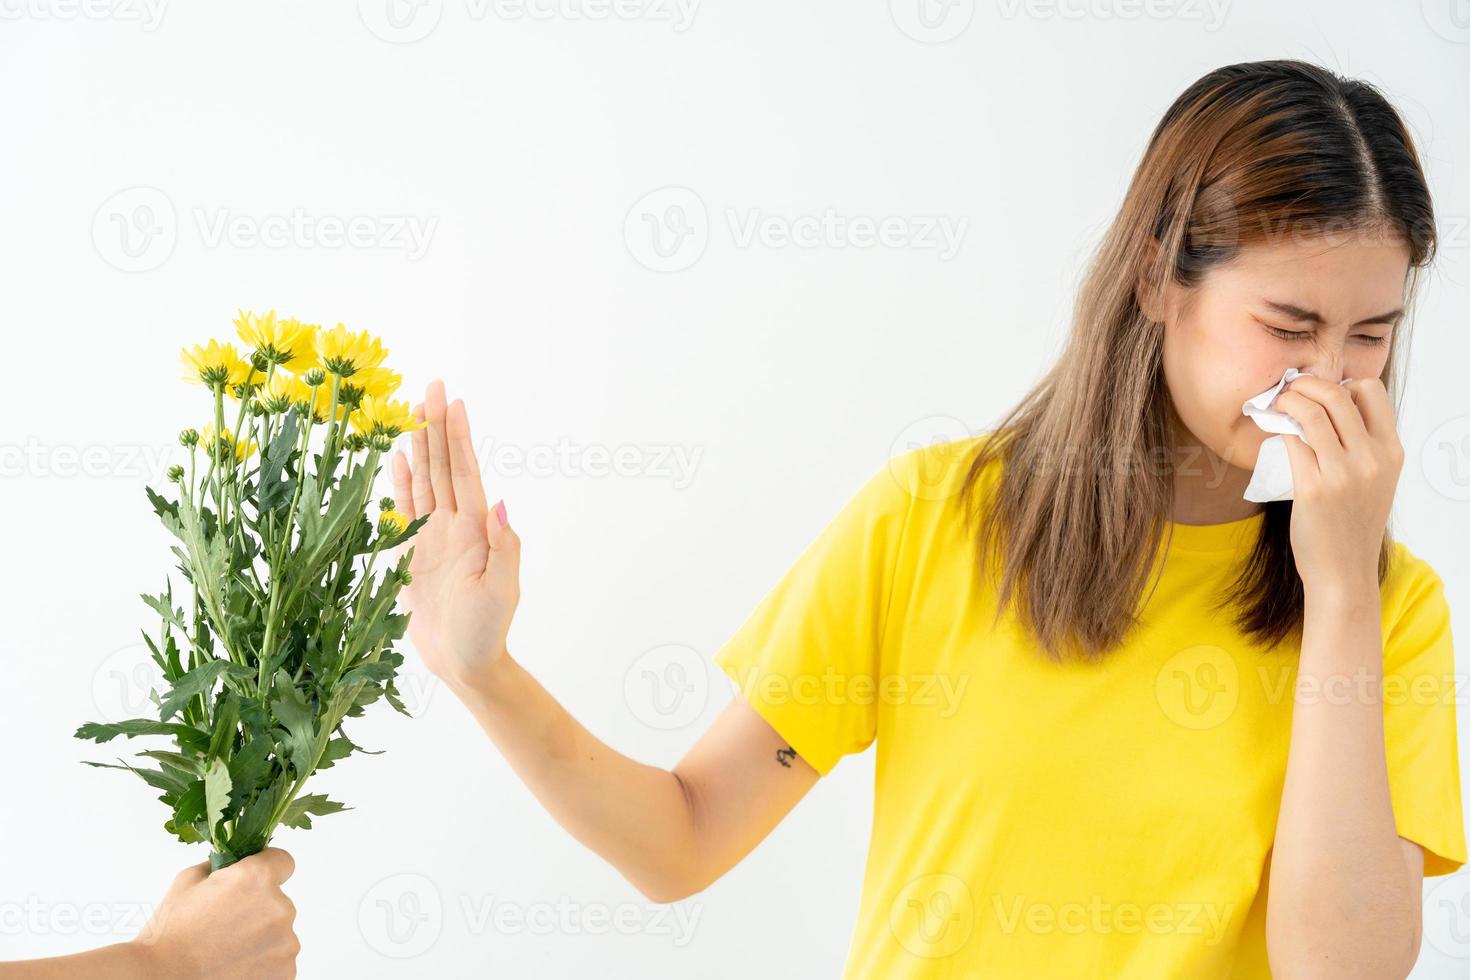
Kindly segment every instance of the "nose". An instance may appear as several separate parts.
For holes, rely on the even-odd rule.
[[[1333,346],[1318,348],[1314,355],[1300,370],[1327,381],[1338,383],[1342,381],[1344,369],[1344,355],[1340,348]]]

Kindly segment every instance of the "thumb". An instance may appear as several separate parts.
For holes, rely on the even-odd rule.
[[[499,500],[486,514],[486,531],[490,552],[487,561],[487,573],[492,572],[498,567],[504,568],[513,575],[518,571],[520,546],[519,536],[509,525],[507,512],[504,500]]]
[[[209,876],[209,862],[203,862],[187,868],[177,874],[169,888],[168,893],[172,894],[186,890],[207,880]]]

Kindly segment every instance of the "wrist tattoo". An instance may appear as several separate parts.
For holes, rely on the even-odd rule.
[[[797,754],[793,748],[788,745],[787,747],[777,750],[776,755],[776,759],[780,765],[786,768],[791,768],[791,760],[796,758]]]

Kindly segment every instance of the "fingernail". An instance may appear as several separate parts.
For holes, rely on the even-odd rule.
[[[506,508],[503,500],[499,500],[493,509],[500,526],[505,527],[508,523]]]

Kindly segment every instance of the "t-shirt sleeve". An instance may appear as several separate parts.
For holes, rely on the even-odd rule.
[[[819,774],[826,775],[843,755],[866,750],[876,735],[880,664],[898,558],[912,498],[906,474],[913,454],[908,452],[879,469],[850,498],[713,658],[748,702]]]
[[[1440,576],[1425,563],[1416,559],[1417,572],[1407,590],[1402,609],[1385,638],[1384,711],[1387,762],[1393,810],[1399,835],[1420,844],[1425,852],[1425,877],[1451,874],[1467,862],[1457,738],[1456,678],[1449,608]]]

